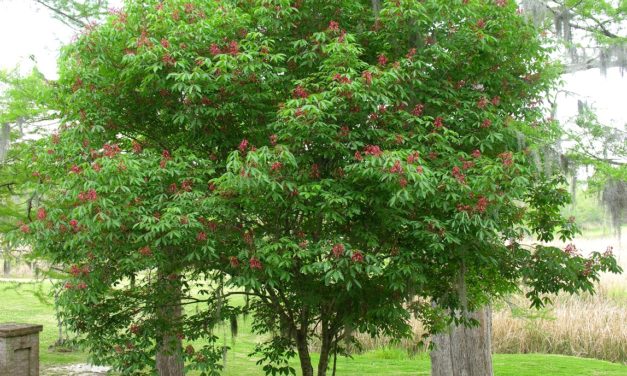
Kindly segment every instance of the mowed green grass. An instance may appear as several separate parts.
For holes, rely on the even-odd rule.
[[[0,322],[10,322],[33,323],[45,325],[41,338],[41,362],[43,367],[53,365],[88,362],[88,355],[83,352],[62,353],[50,351],[48,347],[54,343],[57,337],[57,329],[53,306],[42,301],[35,295],[40,285],[29,283],[0,282]],[[496,376],[627,376],[627,366],[597,360],[553,355],[531,354],[517,354],[513,355],[497,354],[493,356]],[[337,374],[347,376],[376,375],[429,375],[431,369],[428,354],[420,354],[411,358],[403,350],[393,349],[381,349],[356,356],[352,359],[338,358]],[[259,338],[251,333],[248,323],[241,323],[239,335],[233,345],[229,337],[227,342],[232,348],[227,357],[227,365],[224,375],[231,376],[249,375],[254,376],[264,374],[260,367],[255,365],[256,359],[248,356]],[[298,364],[294,360],[293,366],[298,369]]]

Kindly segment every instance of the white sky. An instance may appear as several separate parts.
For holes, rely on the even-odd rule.
[[[50,11],[37,5],[31,0],[0,0],[0,69],[12,69],[19,64],[21,72],[28,72],[34,64],[28,57],[33,56],[39,69],[49,78],[53,79],[57,77],[56,61],[61,45],[70,41],[75,32],[59,21],[53,18]],[[563,122],[577,114],[577,100],[582,99],[593,106],[602,122],[623,129],[627,123],[627,81],[616,69],[608,69],[607,77],[603,77],[596,69],[564,76],[565,82],[564,90],[573,94],[560,97],[557,118]],[[115,5],[119,5],[121,0],[109,1]]]

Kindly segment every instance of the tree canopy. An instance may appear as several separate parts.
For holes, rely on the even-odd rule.
[[[222,352],[212,328],[250,311],[256,331],[270,336],[257,348],[266,372],[295,372],[285,360],[298,354],[303,375],[314,375],[308,347],[314,337],[320,338],[321,354],[317,375],[325,375],[330,355],[352,340],[352,331],[401,336],[409,334],[408,317],[418,315],[433,332],[441,329],[454,310],[474,308],[525,283],[531,304],[541,307],[550,292],[591,290],[601,270],[619,271],[611,254],[593,253],[590,258],[545,245],[521,246],[520,239],[530,234],[542,241],[571,238],[577,230],[572,220],[560,217],[559,208],[570,200],[563,179],[544,170],[538,149],[554,141],[558,131],[539,105],[545,92],[552,88],[560,70],[551,63],[540,32],[518,13],[514,1],[388,1],[382,3],[356,0],[146,1],[130,1],[111,14],[103,25],[91,26],[62,52],[57,94],[63,125],[31,163],[42,200],[31,221],[19,224],[17,232],[42,257],[67,267],[66,289],[60,298],[65,320],[99,362],[111,364],[126,373],[157,369],[161,375],[180,375],[184,366],[212,374],[219,372]],[[208,345],[199,349],[186,342],[203,337]],[[240,295],[248,297],[242,306],[230,298]],[[460,279],[469,289],[459,291]]]

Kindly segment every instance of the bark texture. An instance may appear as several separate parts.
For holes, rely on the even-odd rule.
[[[170,299],[167,300],[169,304],[160,308],[158,313],[163,329],[162,333],[157,336],[158,350],[156,357],[156,367],[159,376],[184,376],[184,364],[182,356],[182,341],[172,330],[176,323],[180,321],[182,313],[181,304],[181,292],[180,287],[171,284],[165,287],[165,291]]]
[[[486,305],[483,309],[467,314],[472,318],[480,322],[480,326],[471,328],[462,326],[451,327],[448,333],[443,333],[432,338],[436,348],[431,352],[432,370],[432,376],[493,376],[491,349],[491,342],[492,320],[490,307]]]
[[[297,350],[299,357],[301,367],[302,375],[305,376],[313,376],[314,374],[313,368],[307,342],[307,337],[306,333],[303,333],[301,328],[296,334],[296,340]]]

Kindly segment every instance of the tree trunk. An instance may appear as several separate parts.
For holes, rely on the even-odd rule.
[[[297,349],[301,366],[302,376],[314,376],[312,361],[311,363],[311,357],[308,349],[307,338],[306,332],[307,328],[302,328],[296,332],[296,341]]]
[[[11,264],[10,259],[9,259],[7,254],[5,254],[3,261],[3,272],[5,276],[9,275],[11,270]]]
[[[321,345],[319,362],[318,365],[318,372],[317,376],[326,376],[329,364],[329,359],[330,353],[332,346],[332,341],[333,335],[329,331],[326,320],[323,319],[322,322]]]
[[[157,334],[158,351],[156,357],[156,367],[159,376],[184,376],[184,364],[182,356],[182,341],[173,329],[180,320],[182,315],[181,300],[181,291],[180,286],[174,284],[179,282],[171,282],[166,284],[164,293],[169,297],[163,301],[166,305],[158,309],[159,320],[162,328],[162,333]]]
[[[432,368],[431,376],[492,376],[491,340],[492,322],[490,306],[487,306],[478,311],[470,313],[469,317],[479,321],[480,326],[469,328],[462,326],[451,327],[448,333],[443,333],[433,337],[433,342],[436,347],[431,353]]]

